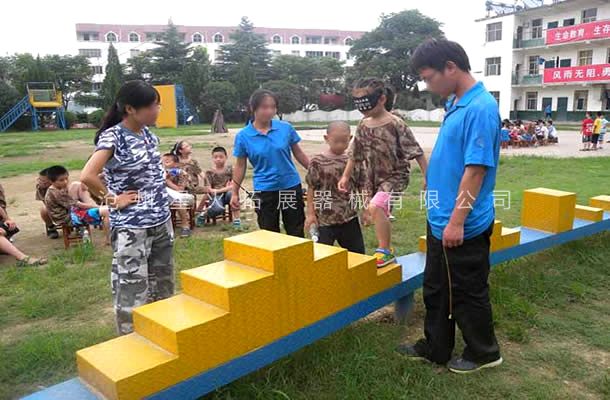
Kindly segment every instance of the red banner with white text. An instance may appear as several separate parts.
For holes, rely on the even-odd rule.
[[[549,29],[546,32],[546,45],[597,39],[606,38],[610,37],[610,20],[602,20],[604,21],[599,21],[564,27]]]
[[[606,81],[610,80],[610,64],[598,64],[596,65],[592,65],[571,67],[551,68],[545,68],[544,71],[543,82],[546,83],[581,82],[598,81]]]

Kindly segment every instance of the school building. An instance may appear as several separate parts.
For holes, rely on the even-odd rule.
[[[582,119],[585,111],[610,110],[610,3],[606,0],[554,0],[553,2],[535,7],[511,10],[476,20],[480,34],[476,37],[480,42],[479,56],[471,61],[475,76],[483,82],[496,98],[503,118],[532,120],[541,118],[547,105],[551,105],[553,118],[560,121],[577,121]]]
[[[155,41],[161,40],[161,33],[166,29],[166,25],[126,25],[79,23],[76,26],[76,47],[75,52],[88,58],[94,70],[94,90],[98,90],[103,80],[109,46],[111,42],[117,50],[121,63],[126,63],[129,58],[137,55],[141,52],[156,47]],[[345,62],[347,66],[353,65],[353,60],[348,53],[354,40],[360,38],[364,32],[318,29],[295,29],[255,27],[255,32],[263,35],[269,43],[268,47],[273,56],[280,55],[292,55],[306,57],[331,57]],[[178,25],[177,28],[181,35],[183,40],[193,46],[202,46],[206,48],[211,61],[215,62],[219,56],[220,46],[230,41],[230,34],[237,28],[231,27],[197,26],[184,26]]]

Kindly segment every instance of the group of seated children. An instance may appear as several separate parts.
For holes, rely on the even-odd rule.
[[[213,167],[204,173],[196,160],[192,158],[192,147],[187,141],[178,141],[169,153],[163,155],[162,160],[166,175],[166,182],[168,193],[172,201],[172,207],[175,208],[180,217],[180,237],[187,237],[192,234],[189,224],[189,216],[187,210],[190,207],[196,206],[197,218],[197,225],[202,226],[208,217],[212,218],[223,215],[231,199],[232,177],[232,167],[227,164],[227,152],[225,148],[218,146],[212,150]],[[232,210],[233,226],[237,228],[242,227],[238,210]],[[201,201],[195,205],[196,195],[202,195]]]
[[[106,244],[109,243],[108,231],[109,215],[109,206],[100,206],[94,201],[85,185],[79,181],[69,182],[69,171],[64,166],[56,165],[40,171],[37,185],[36,198],[43,202],[41,209],[41,217],[45,223],[48,238],[58,238],[57,228],[66,225],[79,228],[83,230],[89,225],[102,226],[105,232]]]
[[[532,146],[536,147],[550,143],[558,143],[558,138],[557,131],[552,120],[543,121],[543,120],[524,122],[520,120],[513,122],[507,119],[502,121],[501,138],[501,147],[506,150],[510,145],[514,147],[527,147]]]

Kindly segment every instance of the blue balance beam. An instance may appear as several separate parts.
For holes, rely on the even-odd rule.
[[[402,282],[395,286],[284,337],[235,359],[186,380],[148,397],[151,400],[196,399],[276,361],[339,330],[378,309],[395,301],[407,309],[411,305],[414,292],[422,286],[425,261],[425,253],[418,252],[398,257],[398,261],[402,266]],[[597,222],[575,219],[572,230],[556,234],[521,227],[520,244],[491,254],[490,258],[492,266],[514,259],[599,233],[610,230],[610,213],[605,211],[603,221]],[[77,377],[22,398],[26,400],[98,400],[102,397],[96,394]]]

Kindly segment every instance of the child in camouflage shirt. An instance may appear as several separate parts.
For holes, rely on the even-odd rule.
[[[194,206],[195,198],[193,194],[186,192],[189,180],[189,176],[185,170],[179,167],[179,157],[175,154],[171,153],[167,153],[162,156],[162,161],[165,172],[165,180],[168,194],[170,198],[171,204],[176,210],[180,217],[181,226],[180,237],[188,237],[192,234],[189,223],[189,218],[188,208]]]
[[[328,125],[325,140],[329,147],[326,151],[311,158],[306,177],[306,181],[308,185],[305,230],[309,230],[312,225],[318,226],[319,234],[318,242],[332,246],[336,240],[340,246],[352,252],[365,254],[365,248],[357,211],[350,193],[339,191],[337,185],[348,161],[348,156],[345,152],[349,145],[351,135],[349,123],[336,121]]]
[[[410,160],[416,159],[424,176],[427,168],[427,162],[423,152],[411,131],[404,121],[391,113],[395,95],[392,90],[378,78],[367,78],[359,81],[353,89],[352,94],[356,108],[365,116],[358,126],[355,136],[348,151],[349,160],[338,185],[340,190],[347,192],[354,166],[362,166],[364,178],[362,186],[364,199],[366,206],[363,215],[365,224],[371,219],[375,225],[377,239],[379,244],[376,250],[377,267],[383,267],[395,261],[395,253],[391,246],[390,201],[395,196],[401,196],[409,183],[410,167]]]
[[[208,209],[208,215],[216,213],[224,213],[225,207],[230,204],[232,195],[232,180],[233,170],[231,165],[227,165],[227,152],[224,147],[218,146],[212,149],[212,155],[213,167],[205,172],[205,180],[210,186],[209,191],[209,195],[211,203]],[[241,223],[239,209],[232,210],[233,226],[240,229]]]

